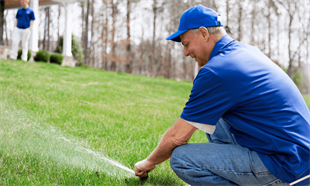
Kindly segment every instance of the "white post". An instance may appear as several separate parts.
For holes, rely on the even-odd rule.
[[[33,25],[32,28],[29,44],[29,49],[34,52],[37,52],[39,50],[38,45],[38,34],[39,36],[38,24],[40,19],[39,12],[39,0],[31,0],[30,5],[30,6],[33,10],[35,15],[35,20]]]
[[[71,7],[69,3],[63,3],[63,4],[65,8],[65,30],[63,38],[63,55],[69,57],[73,56],[72,55],[71,50],[72,35],[71,37],[72,32],[71,30],[72,26],[71,17],[70,7]]]

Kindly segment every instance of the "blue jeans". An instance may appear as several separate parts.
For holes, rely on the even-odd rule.
[[[229,130],[226,122],[221,118],[216,125],[216,131],[211,135],[207,134],[210,143],[196,143],[188,144],[176,147],[173,151],[170,162],[171,166],[174,171],[182,180],[191,185],[239,185],[252,186],[256,185],[281,186],[289,185],[277,178],[271,173],[267,169],[256,152],[241,146],[237,143],[234,137]]]

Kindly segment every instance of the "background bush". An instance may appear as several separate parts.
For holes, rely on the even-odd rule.
[[[18,53],[17,59],[21,59],[22,51],[22,49],[20,49],[19,48]],[[27,59],[28,62],[31,57],[31,52],[32,51],[28,50]]]
[[[83,58],[83,50],[81,44],[81,43],[76,37],[76,36],[72,34],[72,46],[71,50],[72,54],[78,61],[79,66],[81,66]],[[58,45],[55,51],[57,53],[62,53],[63,51],[63,38],[62,35],[59,41]]]
[[[43,50],[39,50],[34,58],[35,62],[36,61],[48,62],[50,57],[50,55],[47,51]]]
[[[61,65],[64,57],[60,54],[56,53],[52,54],[50,56],[50,63],[55,63]]]

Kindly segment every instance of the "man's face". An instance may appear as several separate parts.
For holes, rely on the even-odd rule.
[[[210,54],[212,50],[209,52],[207,45],[207,43],[205,39],[199,31],[195,34],[192,30],[188,30],[188,31],[180,35],[181,40],[182,44],[184,47],[184,55],[186,56],[190,56],[192,59],[193,57],[200,67],[204,66],[208,61]]]
[[[29,3],[29,0],[20,0],[20,3],[23,8],[27,8]]]

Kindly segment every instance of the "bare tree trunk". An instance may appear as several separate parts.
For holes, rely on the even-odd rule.
[[[58,7],[58,35],[57,36],[58,36],[58,43],[60,41],[60,17],[61,17],[61,6],[59,5],[59,7]],[[82,27],[83,28],[83,27]],[[83,30],[83,29],[82,30]]]
[[[108,51],[107,53],[108,45],[108,27],[109,23],[108,16],[109,18],[108,13],[108,4],[109,6],[108,0],[105,0],[106,6],[106,12],[105,10],[106,15],[105,26],[105,49],[104,47],[105,53],[104,52],[105,56],[104,58],[105,64],[105,70],[108,70]]]
[[[155,41],[156,35],[156,26],[157,10],[157,0],[153,0],[153,16],[154,14],[153,19],[153,31],[152,46],[151,57],[151,61],[150,68],[153,75],[155,75],[155,72],[152,72],[153,67],[155,68],[156,59],[155,58],[155,53],[156,45]]]
[[[238,35],[237,40],[240,41],[241,41],[243,36],[242,29],[242,25],[243,9],[243,0],[239,0],[238,5]]]
[[[111,0],[112,8],[112,28],[111,37],[112,35],[111,42],[112,47],[111,60],[111,65],[110,69],[111,71],[115,71],[116,69],[116,53],[115,55],[116,50],[115,33],[116,31],[115,26],[116,22],[117,6],[117,0],[116,1],[115,3],[113,0]]]
[[[126,72],[128,73],[132,73],[132,67],[133,69],[132,65],[131,50],[131,45],[130,41],[131,43],[130,26],[130,21],[131,5],[130,0],[127,0],[127,10],[126,21],[127,31],[126,50],[126,54],[127,58],[126,63]]]
[[[102,29],[100,34],[102,35],[100,35],[101,41],[101,54],[100,58],[101,56],[99,67],[101,69],[103,69],[104,59],[105,50],[104,49],[104,25],[105,27],[104,18],[104,11],[101,11],[100,21],[100,25],[102,26],[101,30]]]
[[[47,16],[48,8],[46,8],[44,9],[45,13],[44,28],[44,32],[43,45],[43,49],[46,50],[47,48],[46,43],[46,41],[47,37],[46,39],[47,35],[47,28],[48,20],[47,22],[48,14]]]
[[[256,6],[257,0],[254,0],[253,2],[252,0],[253,6],[251,13],[251,34],[252,32],[251,36],[251,40],[250,44],[253,45],[255,45],[255,36],[254,38],[255,34],[255,20],[257,12],[256,10]]]
[[[212,0],[212,6],[213,6],[215,11],[218,12],[218,7],[216,3],[216,0]]]
[[[4,1],[2,0],[0,2],[0,45],[4,45],[4,41],[3,37],[4,29],[3,30],[4,22]]]
[[[95,51],[93,38],[94,32],[94,24],[95,20],[94,13],[94,0],[92,0],[91,3],[92,7],[91,5],[91,15],[92,19],[91,24],[91,35],[89,39],[90,40],[90,44],[89,59],[90,66],[95,67],[95,59],[94,61],[95,55]]]
[[[82,25],[81,24],[82,31],[81,36],[82,46],[84,50],[84,45],[83,41],[85,36],[85,28],[84,30],[85,24],[85,2],[80,2],[80,6],[82,11],[81,13]]]
[[[88,24],[89,20],[90,6],[90,0],[87,0],[87,7],[85,19],[85,25],[84,36],[83,41],[84,57],[84,62],[85,64],[89,64],[88,53],[89,52],[88,49],[88,32],[89,28],[88,30],[89,22]]]
[[[289,61],[289,65],[287,71],[288,76],[291,77],[292,77],[293,73],[293,57],[291,49],[291,40],[292,40],[291,36],[293,32],[292,27],[292,26],[294,15],[296,11],[297,7],[296,2],[294,2],[295,4],[295,8],[294,10],[292,6],[292,2],[288,2],[288,3],[287,7],[283,2],[279,1],[278,1],[286,10],[289,16],[288,34],[288,47]]]
[[[9,44],[8,37],[8,33],[7,22],[5,18],[4,21],[5,29],[6,43],[7,47]],[[5,17],[7,17],[8,13],[8,11],[6,11],[6,13]]]
[[[47,31],[48,35],[47,36],[48,38],[47,51],[51,50],[50,49],[50,36],[51,38],[50,31],[50,21],[51,23],[50,14],[50,10],[52,9],[48,8],[47,11],[47,21],[48,19],[47,27]]]
[[[144,51],[145,51],[144,46],[144,29],[142,25],[142,28],[141,41],[139,49],[140,53],[139,60],[139,74],[142,74],[143,68],[143,63],[144,65],[143,61]],[[146,68],[145,70],[147,70]]]
[[[229,4],[229,0],[226,0],[226,23],[227,21],[226,25],[229,26],[229,20],[230,22],[229,17],[230,19],[229,15],[230,9]]]
[[[271,28],[271,20],[272,22],[271,17],[272,0],[268,0],[268,12],[267,16],[268,24],[268,57],[271,58],[271,31],[272,33]]]
[[[289,62],[289,64],[288,68],[287,73],[289,76],[290,77],[292,77],[293,73],[293,64],[292,53],[290,48],[291,44],[291,40],[292,28],[293,15],[289,13],[289,22],[288,37],[289,40],[288,45]]]

